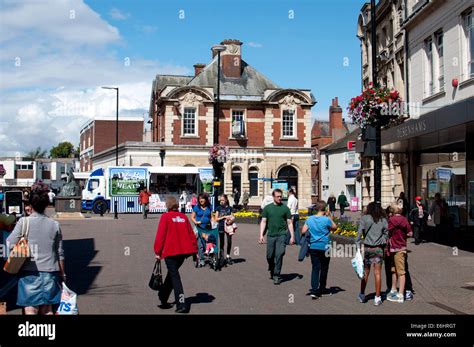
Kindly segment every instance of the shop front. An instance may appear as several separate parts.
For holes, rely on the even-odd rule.
[[[472,105],[474,97],[465,101],[441,108],[424,115],[417,119],[410,120],[399,126],[383,131],[382,136],[382,151],[386,153],[405,153],[408,158],[408,167],[403,178],[405,185],[405,192],[412,207],[416,196],[421,196],[423,202],[428,209],[436,202],[443,206],[442,212],[443,216],[435,222],[430,220],[430,226],[440,228],[448,232],[452,230],[466,232],[474,237],[474,114]]]

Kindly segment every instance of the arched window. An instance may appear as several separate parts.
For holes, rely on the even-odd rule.
[[[298,194],[298,190],[297,192],[298,184],[298,173],[296,169],[294,167],[290,166],[286,166],[282,168],[281,168],[279,172],[278,173],[278,180],[280,180],[280,183],[285,183],[285,181],[288,185],[288,190],[292,188],[295,189],[297,196]],[[284,195],[287,195],[287,192],[284,192]]]
[[[233,193],[236,187],[239,191],[239,193],[243,193],[241,191],[241,173],[242,171],[240,167],[234,167],[232,170],[232,191]]]
[[[258,168],[254,167],[249,168],[249,172],[248,176],[250,189],[249,194],[251,196],[258,196],[258,179],[257,181],[258,175]]]

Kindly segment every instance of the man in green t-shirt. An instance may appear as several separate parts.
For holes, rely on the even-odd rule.
[[[264,208],[262,214],[262,220],[260,226],[260,236],[259,243],[263,244],[265,240],[264,239],[265,230],[267,227],[267,260],[269,265],[270,277],[274,282],[275,286],[281,284],[281,279],[280,275],[282,266],[283,258],[285,251],[285,241],[288,229],[290,232],[290,245],[294,244],[294,232],[290,209],[285,205],[282,204],[282,192],[279,188],[272,191],[273,202]]]

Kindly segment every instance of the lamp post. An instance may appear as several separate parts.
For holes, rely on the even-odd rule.
[[[374,199],[377,204],[381,205],[381,174],[382,169],[381,136],[381,129],[380,118],[375,126],[376,134],[375,147],[374,170]],[[376,44],[376,0],[371,0],[371,42],[372,50],[371,54],[372,60],[372,80],[374,88],[378,87],[377,79]]]
[[[226,46],[222,45],[216,45],[212,47],[212,51],[218,55],[217,76],[217,87],[216,104],[216,108],[214,116],[214,134],[213,145],[218,144],[219,140],[219,126],[220,104],[220,78],[221,62],[220,64],[221,58],[221,52],[226,51]],[[221,172],[221,170],[217,170],[214,167],[214,209],[217,205],[218,195],[219,191],[216,185],[217,180],[220,180],[216,172],[217,171]],[[219,165],[223,165],[221,162]]]
[[[116,90],[116,147],[115,151],[116,157],[116,166],[118,166],[118,127],[119,107],[119,88],[117,87],[101,87],[104,89],[112,89]],[[118,219],[118,214],[117,210],[118,208],[117,204],[117,200],[115,198],[114,203],[114,219]]]

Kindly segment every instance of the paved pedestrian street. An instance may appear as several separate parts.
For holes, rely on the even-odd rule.
[[[416,246],[409,242],[409,265],[416,294],[414,300],[401,304],[384,301],[383,305],[375,307],[372,300],[364,304],[357,302],[360,282],[351,267],[350,258],[331,258],[327,285],[335,292],[332,296],[313,301],[306,294],[310,286],[311,263],[308,257],[301,263],[297,261],[298,246],[287,247],[282,269],[283,281],[278,287],[270,280],[265,257],[265,245],[258,245],[258,226],[254,224],[241,224],[234,238],[235,264],[216,272],[208,267],[196,269],[190,257],[180,270],[186,297],[191,306],[191,314],[383,314],[474,314],[474,254],[462,251],[453,256],[453,249],[442,245],[427,243]],[[157,307],[158,301],[157,294],[147,287],[154,263],[153,244],[160,215],[151,215],[146,221],[139,215],[120,215],[116,221],[110,215],[102,218],[94,216],[83,220],[65,220],[60,222],[64,238],[68,284],[77,294],[80,314],[175,314],[174,309],[162,310]],[[374,292],[374,281],[371,273],[366,295]],[[21,310],[15,309],[8,314],[20,314]],[[385,289],[385,278],[381,289]]]

